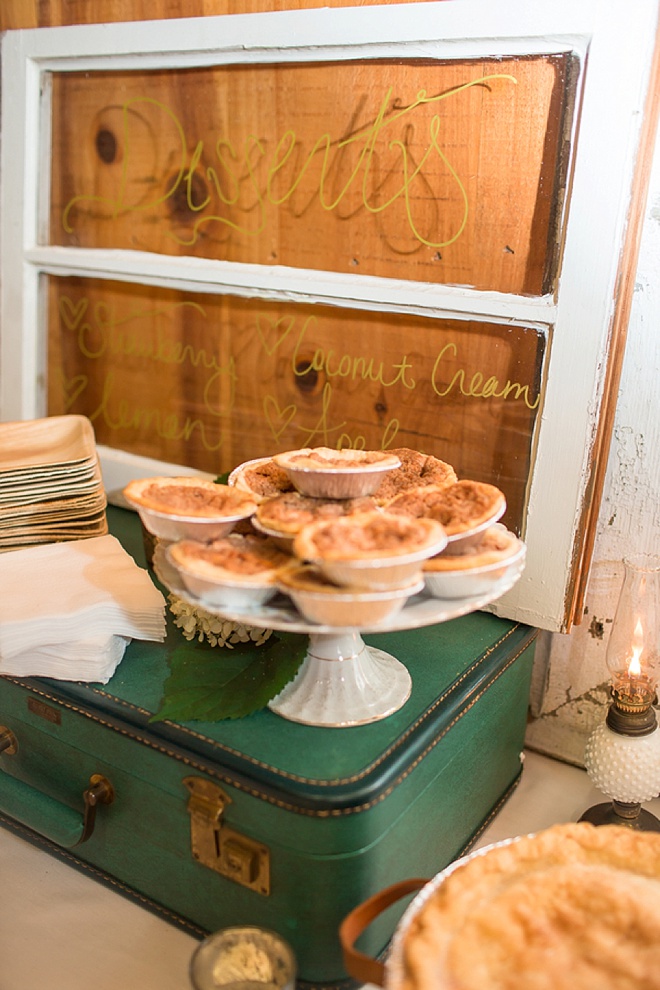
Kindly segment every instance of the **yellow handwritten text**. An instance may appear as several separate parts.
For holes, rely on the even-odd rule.
[[[531,400],[529,386],[507,380],[503,385],[495,375],[486,378],[483,372],[475,371],[468,380],[466,370],[461,368],[455,372],[448,384],[444,385],[439,385],[442,361],[449,355],[456,357],[458,353],[457,345],[453,343],[448,343],[441,349],[436,358],[431,376],[432,386],[436,396],[445,397],[455,390],[467,397],[489,399],[522,399],[529,410],[537,409],[540,399],[540,394]]]
[[[187,365],[210,372],[200,393],[203,406],[212,415],[221,415],[233,406],[237,376],[234,357],[230,356],[225,366],[220,364],[214,353],[171,338],[166,327],[159,320],[180,316],[179,310],[191,310],[196,316],[206,317],[206,312],[199,304],[187,301],[171,307],[136,309],[118,316],[114,308],[104,303],[99,303],[92,307],[92,319],[88,321],[82,318],[88,310],[88,300],[83,298],[75,304],[67,297],[60,299],[60,312],[64,325],[75,334],[79,352],[89,360],[128,358],[137,358],[163,365]],[[224,381],[226,393],[220,403],[212,397],[220,381]]]
[[[125,398],[115,398],[115,375],[110,371],[105,379],[99,404],[88,416],[93,423],[99,421],[112,430],[123,430],[138,431],[141,435],[155,436],[170,441],[190,441],[195,435],[203,448],[208,451],[216,451],[222,448],[224,439],[221,435],[216,441],[211,439],[208,425],[203,420],[180,416],[175,412],[131,405]]]
[[[303,377],[312,371],[323,372],[328,379],[339,378],[376,382],[385,387],[391,387],[399,383],[409,390],[415,389],[415,380],[406,373],[413,367],[405,354],[399,363],[393,364],[391,369],[394,374],[386,373],[383,361],[376,362],[375,358],[362,355],[354,356],[345,353],[338,356],[334,350],[317,347],[310,361],[304,364],[299,356],[307,331],[316,325],[316,317],[308,317],[300,331],[292,357],[292,369],[296,376]]]
[[[297,408],[294,404],[290,404],[283,408],[280,407],[276,399],[271,395],[267,394],[264,398],[263,403],[263,409],[265,418],[275,439],[277,441],[297,414]]]
[[[333,389],[331,383],[326,381],[321,398],[321,413],[313,427],[304,427],[294,421],[297,410],[293,405],[281,411],[272,396],[266,396],[264,403],[264,412],[274,437],[277,441],[290,423],[303,436],[299,446],[308,447],[320,444],[325,447],[335,446],[338,451],[348,446],[357,450],[365,450],[367,443],[363,433],[352,434],[348,432],[346,420],[332,425],[330,410],[333,398]],[[393,442],[399,430],[400,424],[398,419],[391,419],[385,427],[381,444],[383,451]],[[280,414],[284,423],[275,424],[272,412],[273,406]]]
[[[306,147],[294,127],[287,127],[280,136],[247,134],[240,144],[224,134],[217,137],[210,152],[202,140],[190,137],[174,111],[158,100],[141,96],[128,100],[121,106],[124,151],[120,180],[114,197],[79,194],[67,201],[61,217],[65,231],[72,233],[84,207],[105,208],[110,217],[156,209],[175,195],[185,195],[186,206],[195,219],[185,237],[174,230],[166,233],[179,244],[196,245],[204,226],[215,223],[253,238],[265,230],[268,208],[290,204],[305,180],[313,185],[313,199],[327,213],[337,212],[342,203],[357,196],[362,209],[372,215],[384,214],[400,202],[410,234],[418,244],[439,250],[460,238],[468,219],[468,199],[465,185],[443,147],[440,116],[423,112],[475,86],[489,86],[496,81],[516,84],[516,78],[502,72],[481,76],[439,94],[430,95],[422,88],[408,105],[401,105],[391,88],[384,92],[372,120],[362,127],[342,127],[343,138],[326,131],[311,139]],[[145,149],[131,139],[131,125],[146,116],[153,132],[170,135],[169,159],[175,164],[166,188],[150,197],[135,194]],[[423,232],[415,218],[414,204],[435,199],[433,176],[447,176],[456,194],[448,199],[453,215],[436,218],[437,230]],[[349,151],[352,158],[344,181],[336,179],[336,162]],[[204,160],[214,161],[204,172],[207,185],[201,196],[195,178]],[[388,167],[389,193],[385,193],[381,178],[383,159],[389,156],[392,160]],[[415,153],[411,154],[410,133],[415,129]],[[306,128],[311,115],[302,112]],[[447,201],[446,192],[436,198]]]

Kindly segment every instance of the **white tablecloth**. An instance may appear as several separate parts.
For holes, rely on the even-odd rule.
[[[187,975],[188,961],[197,941],[118,894],[0,828],[0,990],[120,990],[190,990]],[[479,845],[542,828],[560,821],[577,820],[585,809],[607,799],[593,788],[585,771],[527,751],[523,775],[517,789],[480,840]],[[660,817],[660,798],[646,806]]]

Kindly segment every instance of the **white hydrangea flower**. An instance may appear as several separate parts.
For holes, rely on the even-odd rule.
[[[169,607],[175,623],[182,631],[185,638],[190,641],[196,638],[202,643],[205,639],[213,646],[226,647],[232,649],[235,644],[252,642],[257,646],[262,645],[272,634],[272,630],[259,627],[249,626],[213,615],[201,607],[190,605],[172,593],[168,595]]]

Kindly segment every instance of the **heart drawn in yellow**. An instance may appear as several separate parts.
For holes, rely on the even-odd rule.
[[[82,374],[80,374],[68,379],[62,374],[61,378],[64,395],[65,405],[65,410],[68,412],[82,392],[87,388],[88,382],[88,377]]]
[[[275,439],[278,440],[297,413],[297,407],[293,404],[288,405],[283,409],[281,409],[276,399],[270,395],[265,395],[263,402],[263,408],[265,417],[272,432]]]
[[[60,317],[68,329],[75,330],[79,325],[88,307],[89,301],[86,299],[82,299],[75,305],[69,297],[64,296],[60,300],[59,305]]]
[[[281,317],[276,320],[272,320],[260,314],[257,318],[256,326],[265,351],[269,356],[273,354],[288,335],[293,327],[295,321],[295,317]],[[269,343],[274,338],[274,342]]]
[[[391,443],[393,443],[400,429],[400,422],[396,417],[390,420],[385,429],[381,443],[381,450],[388,450]]]

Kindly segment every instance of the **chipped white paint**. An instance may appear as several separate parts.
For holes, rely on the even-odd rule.
[[[548,634],[540,644],[535,665],[532,713],[535,717],[528,730],[528,743],[544,752],[581,765],[587,736],[603,718],[608,701],[605,655],[607,640],[623,576],[622,557],[636,552],[660,553],[660,131],[654,158],[624,364],[593,561],[586,596],[586,612],[582,624],[567,635]]]

